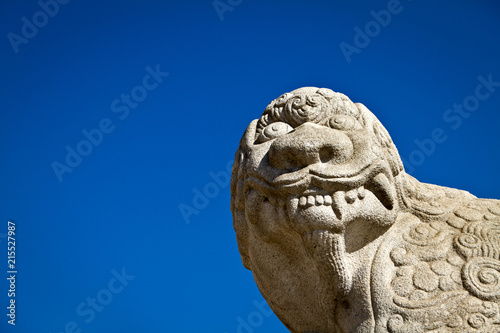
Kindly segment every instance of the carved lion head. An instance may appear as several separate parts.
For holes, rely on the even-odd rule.
[[[426,262],[421,265],[417,261],[441,260],[440,256],[454,255],[451,235],[456,235],[455,244],[465,222],[456,218],[464,215],[472,225],[469,229],[475,230],[476,217],[456,209],[463,205],[477,205],[475,197],[464,191],[421,183],[405,173],[397,150],[386,130],[375,116],[362,104],[353,102],[344,95],[325,88],[306,87],[284,94],[270,103],[260,118],[250,123],[236,153],[231,182],[231,206],[239,250],[244,266],[252,271],[258,287],[275,313],[292,332],[365,332],[374,330],[374,325],[404,326],[425,324],[423,317],[407,318],[408,323],[399,325],[399,310],[395,310],[392,319],[382,310],[373,311],[373,298],[385,309],[391,306],[387,292],[393,288],[403,295],[412,288],[421,288],[420,292],[436,289],[437,277],[420,282],[419,272],[402,292],[398,286],[407,278],[395,274],[396,265],[417,265],[397,274],[428,267]],[[408,244],[389,252],[388,247],[414,238],[416,244],[427,249],[412,254],[404,261],[397,259],[412,248]],[[464,285],[471,279],[463,271]],[[467,255],[462,255],[465,260],[480,260]],[[479,208],[496,213],[495,208]],[[469,287],[473,295],[479,295],[474,288]],[[378,315],[379,323],[373,323]]]
[[[328,230],[334,233],[342,233],[353,221],[383,226],[393,224],[399,207],[402,205],[399,174],[404,170],[397,150],[386,130],[374,115],[362,104],[353,102],[345,95],[323,88],[305,87],[285,94],[270,103],[261,117],[249,124],[236,155],[232,178],[232,209],[235,215],[235,226],[245,266],[251,268],[245,248],[249,222],[261,228],[266,237],[279,236],[279,232],[272,232],[271,220],[283,216],[287,226],[303,236],[316,230]]]
[[[272,101],[258,120],[254,120],[247,128],[235,157],[231,183],[231,205],[239,248],[244,266],[252,271],[259,287],[268,300],[279,315],[279,307],[293,302],[293,294],[272,296],[277,283],[302,283],[300,279],[309,273],[311,280],[326,274],[334,285],[326,292],[339,297],[349,292],[353,280],[344,257],[369,243],[395,222],[398,212],[406,205],[403,196],[404,170],[396,148],[386,130],[374,115],[362,104],[354,103],[344,95],[325,88],[305,87],[287,93]],[[274,269],[288,270],[286,281],[271,282]],[[312,299],[309,307],[324,307]],[[357,237],[344,237],[355,232]],[[332,261],[333,265],[318,262]]]

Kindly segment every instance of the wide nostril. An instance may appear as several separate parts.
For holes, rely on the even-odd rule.
[[[353,144],[349,137],[341,131],[310,123],[306,123],[298,127],[295,131],[282,136],[275,139],[269,150],[269,162],[274,168],[288,170],[299,169],[315,163],[326,163],[339,164],[351,157],[353,153]]]
[[[300,158],[300,156],[297,156],[297,151],[290,150],[285,152],[284,153],[279,159],[280,160],[278,164],[276,165],[272,165],[280,169],[287,169],[300,168],[304,167],[303,163],[301,163],[303,159]]]
[[[334,159],[335,157],[335,153],[333,148],[329,146],[326,146],[319,149],[319,159],[322,163],[326,163]]]

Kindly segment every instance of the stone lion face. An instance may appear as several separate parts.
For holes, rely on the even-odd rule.
[[[352,103],[346,96],[327,89],[308,87],[292,91],[271,102],[261,117],[248,126],[236,154],[231,183],[233,220],[243,264],[250,269],[262,294],[275,313],[291,332],[413,332],[434,331],[438,328],[455,332],[498,329],[500,292],[500,201],[479,199],[464,191],[419,182],[404,172],[398,153],[387,132],[374,115],[364,105]]]
[[[263,224],[261,211],[266,215],[284,215],[288,227],[303,235],[319,229],[341,234],[351,222],[361,219],[366,223],[381,225],[392,224],[399,206],[396,179],[402,167],[397,151],[385,129],[370,111],[361,104],[354,104],[346,96],[327,89],[302,88],[283,95],[271,103],[259,120],[252,122],[243,137],[238,156],[242,161],[237,170],[245,175],[233,175],[234,187],[233,195],[239,209],[246,210],[249,220],[256,225]]]
[[[232,208],[239,249],[245,266],[253,271],[256,282],[273,309],[280,316],[280,308],[294,308],[296,299],[301,298],[301,305],[328,314],[327,306],[312,296],[309,302],[301,295],[294,295],[294,286],[311,290],[311,295],[316,294],[315,288],[325,288],[324,294],[336,298],[349,293],[352,282],[352,268],[346,262],[346,257],[361,250],[395,221],[402,202],[399,176],[404,170],[396,149],[386,130],[372,113],[361,104],[354,104],[345,95],[326,89],[307,87],[283,95],[271,102],[261,117],[250,124],[245,133],[236,154],[232,177]],[[328,315],[309,323],[298,309],[294,318],[280,318],[285,324],[294,322],[292,326],[321,331],[328,327]],[[318,283],[318,276],[331,276],[330,283]],[[279,293],[284,283],[290,285],[289,292]],[[304,286],[304,279],[311,281],[310,286]],[[344,237],[354,233],[357,237]]]

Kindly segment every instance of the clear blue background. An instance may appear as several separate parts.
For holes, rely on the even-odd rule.
[[[475,92],[479,75],[500,83],[500,5],[495,1],[459,1],[401,0],[401,11],[347,62],[338,44],[343,42],[354,45],[355,27],[362,29],[374,18],[369,12],[386,9],[389,1],[296,1],[232,0],[231,9],[219,16],[211,1],[72,1],[59,7],[59,12],[16,52],[7,37],[10,32],[20,35],[24,16],[30,21],[41,8],[36,1],[3,1],[0,7],[0,143],[0,277],[0,332],[64,332],[66,323],[73,321],[82,332],[110,333],[149,332],[288,332],[275,316],[258,309],[253,302],[262,300],[251,275],[241,264],[232,227],[229,187],[222,181],[215,188],[210,173],[223,174],[248,123],[259,116],[270,101],[285,92],[304,86],[326,87],[342,92],[371,109],[388,129],[404,159],[419,148],[414,141],[428,139],[435,128],[442,128],[448,138],[410,172],[421,181],[465,189],[480,197],[499,198],[500,86],[455,130],[443,118],[445,111]],[[64,163],[67,144],[74,149],[83,138],[82,130],[95,129],[103,118],[109,118],[115,127],[71,173],[64,173],[60,183],[51,165],[55,161]],[[123,120],[111,108],[111,103],[142,83],[147,66],[156,67],[170,74]],[[17,326],[7,325],[6,235],[8,219],[16,222],[17,270]],[[114,269],[136,277],[88,323],[75,310],[88,297],[104,296]],[[179,209],[181,204],[192,207],[196,192],[211,188],[213,193],[194,214],[185,219]]]

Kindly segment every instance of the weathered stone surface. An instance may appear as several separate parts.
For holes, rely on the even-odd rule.
[[[397,150],[385,128],[365,106],[350,101],[345,95],[326,89],[307,87],[283,95],[269,105],[260,119],[253,121],[246,130],[236,154],[231,183],[231,206],[239,249],[244,266],[252,271],[259,289],[275,313],[291,332],[500,332],[500,201],[477,198],[464,191],[419,182],[405,172]]]

